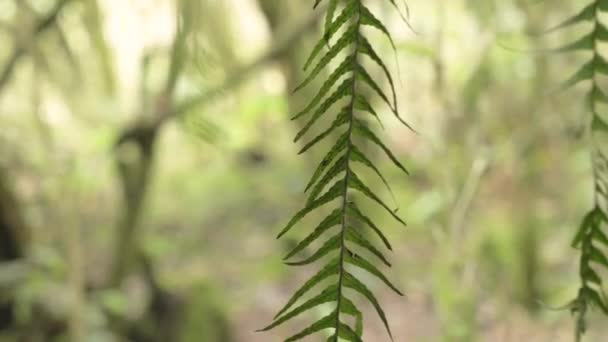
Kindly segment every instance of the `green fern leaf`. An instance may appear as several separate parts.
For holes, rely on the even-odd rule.
[[[339,259],[334,259],[328,263],[325,267],[318,272],[305,283],[301,288],[297,290],[284,307],[279,311],[275,317],[275,319],[280,316],[292,306],[299,299],[304,295],[316,285],[330,276],[338,274],[339,268]]]
[[[608,75],[608,62],[602,56],[598,55],[597,54],[594,58],[593,62],[595,70],[596,73],[604,75]]]
[[[594,75],[594,65],[593,60],[583,65],[579,70],[560,86],[560,89],[563,90],[567,89],[581,82],[591,80]]]
[[[384,255],[353,227],[348,227],[345,238],[349,241],[351,241],[362,248],[367,250],[380,259],[383,263],[389,267],[393,266],[389,262]]]
[[[345,273],[344,284],[345,286],[354,290],[365,297],[372,305],[376,311],[383,323],[389,335],[392,340],[392,333],[385,314],[381,306],[376,298],[373,294],[367,287],[367,286],[350,273]]]
[[[327,137],[337,128],[348,123],[348,108],[344,108],[344,109],[340,111],[333,122],[330,127],[314,138],[301,149],[297,154],[301,154],[305,152]]]
[[[354,107],[356,110],[366,112],[373,116],[382,128],[384,128],[384,126],[378,114],[364,96],[360,95],[356,95]]]
[[[315,229],[315,230],[299,243],[296,246],[296,247],[285,256],[284,259],[285,260],[289,259],[306,248],[313,242],[317,239],[325,232],[331,228],[341,223],[341,209],[335,209],[332,213],[327,216]]]
[[[307,336],[320,331],[333,327],[334,318],[338,313],[331,313],[311,325],[299,333],[285,340],[285,342],[293,342],[301,339]]]
[[[391,111],[395,112],[394,104],[391,103],[388,98],[384,92],[376,82],[372,78],[366,70],[361,65],[357,65],[357,74],[360,80],[369,86],[374,92],[380,96],[380,97],[387,105],[391,110]]]
[[[280,317],[280,318],[276,320],[270,325],[257,331],[267,331],[288,321],[302,313],[317,306],[330,302],[337,300],[337,285],[332,285],[313,298],[310,299],[301,305]]]
[[[328,109],[338,102],[342,98],[348,96],[352,90],[350,85],[353,81],[349,79],[345,79],[342,83],[323,103],[315,112],[311,118],[301,130],[297,134],[294,141],[298,141],[303,135],[307,133],[312,126],[320,117],[326,113]]]
[[[546,31],[545,32],[547,33],[562,29],[571,26],[584,22],[592,21],[595,17],[596,7],[595,1],[587,6],[577,14],[561,23]]]
[[[351,342],[361,342],[362,340],[360,336],[349,326],[343,323],[340,323],[339,334],[341,339],[344,339]]]
[[[396,293],[401,296],[405,295],[395,286],[391,283],[385,275],[372,264],[363,258],[352,253],[347,253],[347,256],[345,257],[345,261],[353,265],[363,269],[375,276],[383,282]]]
[[[590,260],[595,262],[608,268],[608,258],[605,256],[603,254],[600,250],[596,248],[591,245],[590,250]]]
[[[604,41],[608,40],[608,30],[604,24],[600,22],[598,22],[595,29],[593,33],[595,35],[595,39],[602,41]]]
[[[373,48],[371,44],[367,40],[363,38],[360,43],[361,45],[361,53],[368,55],[378,66],[380,66],[388,80],[392,92],[393,98],[393,103],[395,108],[397,108],[397,104],[396,93],[394,83],[391,75],[386,65]]]
[[[590,288],[586,288],[583,292],[586,298],[591,300],[591,302],[599,308],[606,314],[608,314],[608,307],[604,301],[601,296],[597,291]]]
[[[351,160],[357,162],[361,163],[374,171],[379,177],[385,185],[389,191],[393,199],[396,199],[393,193],[390,185],[380,171],[371,161],[367,156],[356,147],[356,144],[351,146],[352,151],[351,156]]]
[[[305,72],[323,49],[326,44],[338,31],[348,20],[353,14],[356,8],[356,1],[350,1],[338,17],[325,29],[324,38],[319,40],[313,49],[304,65]]]
[[[600,102],[598,103],[608,104],[608,95],[606,95],[606,93],[600,89],[596,87],[593,88],[591,96],[592,96],[592,100],[595,101]]]
[[[326,66],[342,51],[348,46],[354,42],[357,30],[357,26],[352,26],[345,31],[343,35],[339,39],[329,50],[321,59],[313,69],[305,80],[297,87],[295,91],[301,89],[310,83],[314,79],[318,76],[322,69]]]
[[[332,73],[322,86],[311,102],[300,112],[292,118],[295,119],[301,117],[309,112],[319,104],[323,97],[326,95],[339,79],[339,78],[345,74],[350,70],[349,65],[352,61],[352,56],[351,56],[344,59],[338,67]]]
[[[387,187],[394,200],[390,185],[373,161],[358,148],[356,140],[370,141],[379,147],[398,168],[407,174],[406,169],[378,136],[374,134],[358,116],[363,115],[372,116],[382,125],[377,112],[359,89],[363,86],[369,87],[389,108],[403,124],[409,127],[401,118],[397,110],[397,98],[392,76],[383,60],[363,34],[362,27],[369,26],[379,30],[395,45],[389,32],[379,19],[359,0],[329,0],[324,26],[324,34],[314,47],[304,66],[308,73],[296,91],[307,86],[320,75],[322,70],[331,66],[338,56],[346,56],[327,76],[308,104],[291,119],[308,118],[295,137],[296,142],[308,135],[312,127],[337,108],[337,115],[331,124],[314,137],[299,150],[300,154],[326,140],[337,130],[347,126],[346,131],[341,133],[316,168],[304,189],[308,194],[304,208],[297,212],[280,232],[278,237],[285,235],[306,216],[329,204],[338,205],[304,238],[284,257],[285,263],[291,266],[308,265],[327,258],[333,259],[296,291],[274,318],[273,322],[261,331],[267,331],[322,304],[335,303],[335,309],[327,316],[320,319],[286,341],[296,341],[322,330],[333,329],[328,341],[337,342],[341,340],[362,342],[363,322],[362,312],[345,294],[346,289],[353,289],[372,303],[392,339],[392,335],[385,314],[373,293],[361,282],[349,273],[349,268],[358,268],[373,275],[398,294],[403,295],[377,267],[362,256],[355,255],[351,251],[360,251],[390,267],[390,263],[384,254],[363,234],[351,225],[358,222],[363,229],[371,228],[389,250],[393,249],[383,232],[359,208],[350,198],[355,192],[359,192],[381,206],[392,216],[405,226],[404,221],[391,210],[375,192],[362,182],[355,172],[355,166],[371,169]],[[392,101],[387,97],[384,91],[360,62],[361,56],[366,56],[382,69],[392,93]],[[330,282],[325,290],[307,300],[302,299],[322,282]],[[355,318],[354,328],[343,321],[343,316],[351,316]],[[308,249],[313,249],[298,261],[288,261]],[[327,237],[321,245],[312,246],[323,237]],[[316,0],[314,8],[321,4],[323,0]],[[319,58],[326,45],[328,50]],[[338,33],[340,38],[330,43]],[[342,10],[339,15],[335,16],[340,6]]]
[[[318,179],[323,173],[335,158],[338,154],[347,148],[349,136],[347,131],[339,137],[336,143],[329,151],[320,163],[314,173],[307,185],[305,189],[305,193],[312,185],[314,185]]]
[[[329,43],[329,41],[327,33],[331,30],[334,17],[335,13],[337,9],[339,0],[330,0],[325,18],[324,31],[324,39],[325,37],[327,43]]]
[[[357,337],[361,337],[363,333],[363,316],[361,312],[351,300],[343,296],[341,302],[342,307],[341,308],[343,313],[347,314],[354,317],[356,321],[355,324],[355,333]]]
[[[608,132],[608,123],[604,120],[598,116],[594,116],[594,118],[592,122],[592,130],[595,131],[600,132],[598,131]]]
[[[356,133],[360,134],[363,137],[371,141],[381,148],[395,165],[405,173],[409,175],[409,173],[405,167],[400,163],[396,157],[386,145],[362,122],[358,120],[353,122],[355,134]]]
[[[343,186],[344,180],[337,182],[322,196],[309,204],[295,215],[290,221],[286,227],[280,233],[277,238],[279,238],[289,231],[294,225],[309,213],[315,209],[339,197],[340,196],[340,192]]]
[[[552,50],[553,52],[562,53],[573,52],[581,50],[592,50],[594,47],[595,33],[591,33],[571,43],[559,48]]]
[[[361,212],[354,202],[349,202],[347,209],[349,214],[354,218],[372,229],[379,237],[383,242],[387,249],[392,251],[392,247],[389,241],[378,227],[366,216]]]
[[[586,281],[587,282],[591,282],[596,284],[600,286],[602,285],[602,281],[598,274],[591,268],[585,268],[583,272],[583,277]]]
[[[405,226],[407,224],[398,216],[377,196],[357,177],[355,173],[351,171],[351,177],[349,180],[348,186],[351,188],[359,191],[367,197],[374,201],[384,208],[388,213]]]
[[[287,262],[285,263],[291,266],[299,266],[306,265],[318,260],[326,255],[332,251],[339,249],[341,240],[341,235],[337,234],[324,243],[315,253],[308,258],[301,261],[295,262]]]
[[[345,172],[345,167],[348,160],[346,155],[341,156],[334,164],[324,175],[316,184],[312,189],[310,193],[308,198],[307,203],[311,203],[317,198],[318,194],[320,194],[323,189],[329,182],[340,174]]]
[[[380,20],[376,18],[374,14],[365,6],[361,6],[361,24],[370,26],[375,28],[381,31],[388,39],[390,43],[394,50],[396,50],[396,46],[393,40],[392,36],[388,30]]]

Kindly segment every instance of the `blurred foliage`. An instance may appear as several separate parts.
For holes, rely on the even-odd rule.
[[[304,60],[321,29],[307,1],[292,1],[274,10],[263,0],[0,0],[0,186],[0,228],[21,227],[0,237],[3,259],[7,241],[17,241],[20,254],[0,261],[0,341],[152,341],[267,342],[298,331],[312,317],[283,326],[269,334],[254,334],[314,270],[292,273],[280,260],[307,231],[299,230],[290,241],[273,239],[304,200],[303,188],[321,155],[298,156],[292,137],[301,124],[288,119],[310,94],[291,94]],[[560,46],[587,32],[580,28],[531,36],[555,25],[587,4],[584,0],[557,2],[522,0],[408,0],[414,32],[405,26],[386,1],[367,1],[396,39],[397,55],[379,35],[371,36],[395,76],[401,112],[420,134],[403,129],[388,110],[380,113],[386,129],[378,132],[413,174],[407,179],[382,157],[367,150],[391,183],[407,229],[400,229],[385,213],[370,205],[364,208],[386,232],[394,247],[392,275],[407,297],[399,301],[372,279],[365,279],[384,306],[396,341],[572,341],[574,322],[566,312],[549,310],[574,298],[580,285],[577,272],[579,252],[569,247],[583,217],[593,206],[592,171],[587,140],[582,139],[587,112],[584,101],[588,89],[580,85],[562,94],[553,90],[587,60],[579,54],[546,57],[539,49]],[[129,213],[118,163],[127,162],[132,175],[150,167],[135,233],[127,246],[135,255],[120,280],[112,284],[122,220]],[[131,128],[153,128],[156,119],[179,106],[183,111],[161,123],[152,144],[149,166],[142,162],[145,151],[134,137],[118,149],[118,142]],[[608,333],[604,318],[596,311],[590,311],[585,342],[604,342]],[[365,340],[382,341],[386,338],[380,319],[366,324]],[[364,178],[387,201],[390,197],[378,179]],[[364,314],[373,318],[373,307],[362,303]]]

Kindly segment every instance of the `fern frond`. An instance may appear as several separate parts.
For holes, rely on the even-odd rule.
[[[405,126],[410,127],[399,115],[395,86],[390,71],[363,32],[364,27],[379,30],[395,46],[389,31],[361,0],[329,0],[324,26],[324,34],[314,47],[304,66],[308,74],[295,91],[307,86],[333,64],[338,61],[309,103],[291,119],[308,120],[294,138],[295,143],[307,136],[313,126],[334,112],[335,117],[331,124],[303,146],[299,153],[303,153],[337,133],[337,138],[316,168],[305,189],[308,195],[304,208],[295,214],[279,234],[279,238],[292,230],[304,217],[326,205],[337,206],[303,239],[284,257],[285,264],[292,266],[308,265],[323,260],[330,260],[297,290],[274,318],[273,322],[261,331],[270,330],[320,305],[334,304],[333,311],[284,341],[295,341],[321,331],[331,329],[329,341],[336,342],[340,339],[351,341],[362,341],[363,317],[357,306],[346,294],[348,288],[368,300],[377,312],[392,340],[392,334],[386,316],[379,302],[370,289],[353,274],[356,269],[370,274],[399,295],[404,295],[370,259],[374,258],[386,266],[392,266],[383,252],[362,230],[371,229],[389,251],[393,249],[382,231],[350,198],[354,190],[384,209],[395,219],[405,226],[405,222],[354,172],[357,165],[375,173],[386,186],[394,199],[389,183],[374,163],[358,146],[358,141],[368,141],[385,153],[395,166],[408,175],[407,170],[387,146],[368,125],[365,119],[372,117],[382,126],[376,111],[360,89],[368,87]],[[362,57],[366,57],[380,69],[390,89],[390,97],[385,93],[379,82],[372,77],[362,62]],[[296,261],[291,260],[315,244],[321,243],[304,257]],[[315,295],[309,295],[317,286],[328,284]],[[346,323],[345,316],[354,317],[354,327]],[[314,5],[315,9],[324,0],[316,0]],[[396,7],[395,0],[389,0]]]
[[[608,239],[606,230],[608,226],[608,217],[605,212],[608,204],[608,195],[606,191],[608,184],[606,177],[608,162],[596,138],[598,132],[608,132],[608,126],[601,115],[598,103],[608,103],[608,98],[605,93],[600,87],[598,80],[601,76],[608,76],[608,61],[600,54],[599,45],[608,42],[608,29],[600,18],[602,14],[608,11],[608,0],[595,0],[573,16],[548,31],[550,32],[584,23],[592,23],[592,31],[577,40],[553,51],[562,53],[584,51],[591,53],[591,58],[585,63],[569,78],[562,84],[561,88],[565,89],[586,81],[591,83],[591,88],[588,95],[590,114],[588,129],[591,145],[592,164],[594,183],[594,207],[584,218],[572,243],[573,247],[580,250],[579,273],[581,284],[576,298],[570,303],[569,307],[573,313],[577,315],[576,333],[576,340],[580,341],[586,330],[586,316],[589,308],[597,308],[608,316],[608,300],[604,295],[602,278],[598,272],[599,268],[608,269],[608,258],[606,252],[608,248]]]

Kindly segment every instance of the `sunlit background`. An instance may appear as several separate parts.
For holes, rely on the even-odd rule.
[[[257,342],[280,341],[328,311],[324,306],[270,332],[257,333],[317,267],[293,268],[282,264],[283,255],[320,217],[307,218],[287,239],[275,240],[275,236],[304,202],[303,188],[329,143],[301,156],[292,138],[304,123],[288,119],[310,99],[319,83],[293,95],[292,91],[304,76],[302,67],[311,48],[321,35],[323,10],[313,11],[311,0],[0,0],[0,341],[112,341]],[[580,57],[532,53],[539,48],[555,46],[579,36],[577,30],[538,37],[530,34],[552,26],[580,10],[586,1],[478,0],[408,0],[411,28],[402,22],[389,1],[367,1],[396,38],[396,52],[382,35],[369,33],[396,78],[400,111],[418,133],[407,130],[378,102],[385,130],[377,129],[412,174],[407,178],[379,153],[372,157],[391,182],[400,216],[409,223],[406,230],[373,205],[367,209],[393,242],[392,269],[385,271],[407,294],[399,298],[373,279],[365,279],[384,305],[396,342],[467,341],[572,341],[574,322],[568,311],[552,311],[575,297],[578,288],[577,253],[569,244],[592,199],[589,151],[583,132],[586,112],[583,103],[584,86],[561,94],[554,91],[581,63]],[[376,342],[390,340],[371,306],[360,302],[366,317],[364,340]],[[608,326],[597,311],[590,316],[587,342],[608,342]],[[369,184],[389,202],[391,196],[378,179],[369,176]]]

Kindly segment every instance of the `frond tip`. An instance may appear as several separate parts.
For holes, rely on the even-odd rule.
[[[355,172],[356,165],[370,170],[382,180],[392,194],[389,184],[383,174],[358,145],[360,140],[379,148],[398,169],[408,175],[407,170],[388,147],[371,129],[364,118],[372,117],[380,122],[377,112],[359,88],[366,87],[381,100],[402,123],[409,127],[400,117],[397,107],[397,98],[391,73],[361,30],[366,27],[379,30],[395,46],[389,31],[360,0],[330,0],[325,20],[323,36],[314,47],[303,69],[310,71],[296,91],[311,84],[332,61],[344,56],[336,68],[331,71],[307,106],[292,118],[308,120],[295,137],[296,142],[306,136],[314,125],[332,112],[336,113],[332,123],[302,147],[300,154],[335,135],[337,139],[317,167],[304,191],[309,194],[304,208],[297,212],[278,235],[278,239],[291,231],[304,217],[329,204],[337,206],[303,239],[284,257],[284,262],[291,266],[301,266],[328,259],[324,266],[298,289],[274,318],[272,323],[259,331],[268,331],[320,305],[333,305],[333,311],[284,341],[296,341],[321,331],[331,329],[327,342],[336,342],[340,339],[348,341],[363,341],[363,315],[356,305],[346,294],[346,288],[365,299],[374,307],[391,339],[392,335],[386,315],[374,294],[355,274],[357,269],[372,276],[399,295],[404,295],[370,259],[376,259],[386,266],[391,266],[382,249],[369,239],[369,227],[388,250],[393,249],[382,231],[350,198],[353,190],[382,208],[401,224],[406,224]],[[390,97],[386,95],[379,82],[373,78],[361,62],[361,56],[367,56],[381,71],[391,89]],[[297,255],[312,247],[311,253],[297,261],[291,260]],[[345,315],[354,318],[354,327],[345,322]],[[316,295],[310,293],[321,284],[325,287]],[[315,7],[324,1],[316,0]]]

